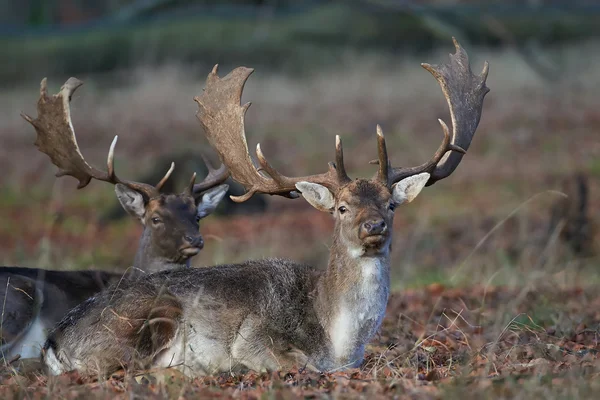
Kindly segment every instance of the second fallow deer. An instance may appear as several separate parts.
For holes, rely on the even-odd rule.
[[[149,273],[189,264],[191,258],[200,252],[205,243],[199,231],[199,220],[213,212],[229,188],[222,183],[230,176],[224,165],[215,170],[205,158],[209,172],[203,182],[195,183],[195,173],[188,186],[182,193],[164,194],[161,189],[173,171],[174,164],[156,186],[148,184],[122,180],[115,175],[114,162],[115,138],[108,153],[107,173],[92,167],[84,159],[78,146],[70,114],[70,103],[73,93],[83,82],[71,77],[62,87],[59,93],[53,96],[48,96],[45,78],[41,84],[40,96],[37,106],[38,116],[34,119],[26,115],[22,115],[37,131],[36,145],[59,169],[58,176],[69,175],[79,180],[79,188],[83,188],[93,179],[108,182],[115,185],[115,190],[120,203],[127,212],[139,220],[144,226],[133,265],[124,263],[121,270],[129,269],[125,277],[131,278],[142,273]],[[122,280],[125,272],[91,271],[55,271],[38,268],[0,267],[0,298],[5,302],[0,335],[2,342],[0,356],[13,357],[18,353],[23,357],[38,356],[45,339],[45,331],[53,327],[70,309],[113,283]]]
[[[74,368],[86,373],[108,373],[122,366],[164,367],[176,365],[190,375],[205,374],[242,369],[270,370],[296,366],[326,371],[358,366],[363,360],[365,347],[379,328],[386,308],[390,287],[390,251],[394,213],[397,206],[412,201],[424,187],[448,176],[457,166],[470,143],[480,119],[484,97],[489,90],[485,84],[488,68],[487,62],[480,77],[471,73],[466,52],[455,41],[456,51],[449,63],[436,66],[423,65],[439,81],[450,108],[453,132],[441,121],[445,139],[431,160],[415,168],[391,167],[382,130],[377,128],[378,172],[372,179],[351,179],[345,172],[341,139],[336,138],[335,161],[324,174],[299,177],[284,176],[271,166],[257,146],[258,169],[248,152],[243,118],[250,104],[240,105],[244,85],[252,70],[241,66],[222,79],[218,77],[216,68],[209,74],[204,93],[196,99],[199,106],[198,117],[210,142],[230,170],[233,178],[246,187],[248,193],[234,200],[243,201],[258,193],[295,197],[299,192],[316,209],[333,214],[335,226],[327,269],[321,269],[281,259],[268,259],[194,270],[178,269],[152,274],[125,287],[113,288],[75,308],[52,331],[45,346],[44,363],[54,375]]]
[[[145,271],[155,271],[164,269],[170,265],[188,264],[190,258],[197,254],[203,246],[203,241],[198,229],[198,221],[212,212],[226,193],[228,186],[222,184],[230,175],[224,164],[215,170],[208,162],[209,175],[200,183],[195,184],[195,173],[188,186],[181,194],[162,194],[161,189],[173,171],[174,163],[156,186],[144,183],[122,180],[116,175],[114,165],[114,152],[118,137],[115,137],[110,147],[107,160],[107,171],[100,170],[88,164],[82,155],[78,145],[71,119],[70,102],[74,92],[84,83],[75,78],[69,78],[56,96],[48,96],[45,79],[41,82],[40,98],[37,105],[38,116],[34,119],[24,114],[22,115],[35,129],[37,133],[36,145],[59,169],[57,176],[70,175],[79,181],[78,189],[87,186],[92,179],[113,184],[118,198],[124,209],[144,225],[144,229],[134,264]]]

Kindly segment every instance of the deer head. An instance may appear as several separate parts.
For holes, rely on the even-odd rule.
[[[296,183],[296,187],[310,204],[318,210],[330,212],[336,221],[335,232],[336,243],[347,250],[348,255],[352,258],[357,258],[363,256],[377,256],[382,255],[388,251],[391,240],[391,229],[393,222],[395,208],[403,203],[412,201],[419,193],[425,185],[430,176],[427,172],[406,178],[391,189],[377,180],[358,179],[350,181],[333,192],[323,185],[306,181]]]
[[[472,139],[480,119],[484,96],[490,91],[485,84],[488,71],[487,61],[480,76],[474,76],[471,71],[466,53],[454,39],[456,51],[450,58],[450,63],[437,66],[422,64],[437,80],[449,105],[453,128],[452,136],[445,122],[439,119],[444,135],[442,143],[431,159],[422,165],[406,168],[392,167],[388,157],[385,139],[381,129],[377,126],[378,160],[371,162],[379,165],[377,174],[371,179],[350,179],[345,171],[341,138],[336,137],[335,162],[330,162],[328,171],[322,174],[300,177],[287,177],[278,172],[267,160],[258,144],[256,150],[258,169],[249,154],[244,127],[244,116],[251,103],[241,105],[241,97],[245,83],[254,70],[243,67],[237,68],[223,78],[218,78],[216,65],[208,76],[204,93],[195,99],[199,106],[197,114],[209,141],[219,154],[224,164],[229,167],[233,178],[244,186],[247,192],[243,196],[231,197],[234,201],[243,202],[256,193],[263,193],[294,198],[300,193],[315,209],[332,213],[336,221],[336,233],[333,240],[338,240],[356,257],[384,252],[389,248],[391,230],[395,206],[412,201],[426,185],[430,185],[450,175],[459,164]]]
[[[179,194],[164,194],[159,191],[173,172],[174,162],[163,178],[154,186],[149,184],[123,180],[116,176],[114,165],[114,152],[117,141],[116,135],[108,152],[106,173],[86,163],[78,146],[70,114],[70,103],[73,93],[84,83],[73,77],[67,80],[57,95],[49,96],[47,92],[46,79],[42,80],[37,108],[38,116],[34,119],[27,115],[21,114],[35,129],[37,133],[36,145],[40,151],[48,155],[53,163],[59,168],[58,177],[68,175],[79,180],[78,189],[84,188],[93,179],[113,184],[120,203],[127,212],[138,219],[144,226],[144,231],[136,259],[136,267],[147,269],[156,262],[185,263],[202,249],[204,243],[199,231],[199,221],[214,211],[228,189],[227,185],[222,184],[230,175],[224,164],[215,170],[202,155],[209,169],[207,177],[201,183],[195,183],[196,174],[194,173],[187,188]]]

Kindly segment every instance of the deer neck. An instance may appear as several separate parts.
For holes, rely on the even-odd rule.
[[[375,256],[365,255],[362,249],[351,248],[341,243],[340,235],[335,234],[331,249],[328,267],[319,280],[316,299],[316,305],[317,313],[329,337],[331,345],[330,353],[336,364],[351,364],[355,360],[360,360],[365,346],[378,329],[384,316],[389,294],[390,279],[389,275],[390,255],[389,244],[387,249]]]
[[[135,276],[139,272],[155,272],[182,266],[189,266],[190,262],[189,259],[183,263],[176,262],[163,256],[157,251],[156,251],[152,245],[150,229],[144,229],[138,245],[138,249],[135,256],[133,267]]]

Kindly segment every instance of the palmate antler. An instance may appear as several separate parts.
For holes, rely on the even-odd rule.
[[[447,177],[456,169],[470,145],[481,117],[484,97],[489,91],[486,82],[489,70],[489,63],[485,61],[482,72],[478,77],[472,74],[467,53],[460,45],[457,40],[452,38],[456,49],[456,54],[450,54],[450,62],[446,64],[432,65],[426,63],[420,64],[434,76],[440,85],[449,107],[451,116],[453,131],[451,136],[448,127],[442,120],[438,119],[444,134],[442,143],[432,158],[424,164],[414,167],[397,167],[393,168],[388,164],[388,168],[383,168],[379,160],[371,163],[380,164],[379,176],[384,176],[383,180],[391,184],[410,176],[425,172],[431,173],[427,186]],[[380,161],[382,158],[381,149],[385,147],[385,142],[378,126]],[[386,154],[384,159],[388,159]]]
[[[110,147],[107,160],[107,171],[100,171],[86,162],[78,146],[70,114],[70,103],[73,93],[84,83],[71,76],[56,95],[49,96],[47,92],[47,78],[42,79],[40,90],[40,97],[37,104],[38,117],[34,119],[24,113],[20,115],[35,128],[37,135],[36,145],[40,151],[48,155],[52,161],[59,169],[56,175],[57,177],[68,175],[79,180],[78,189],[84,188],[93,179],[116,184],[120,183],[143,194],[147,199],[156,197],[174,169],[174,163],[157,185],[153,186],[149,184],[123,180],[116,176],[114,165],[114,151],[118,136],[115,137]],[[207,164],[209,173],[205,180],[198,184],[194,184],[195,173],[188,189],[193,195],[224,182],[228,178],[229,174],[224,164],[218,170]]]
[[[241,196],[230,196],[235,202],[243,202],[256,193],[261,193],[279,195],[287,197],[297,197],[295,183],[302,181],[308,181],[321,184],[333,190],[351,180],[344,170],[342,144],[340,138],[336,136],[336,163],[329,163],[328,172],[321,174],[302,177],[286,177],[273,168],[263,155],[259,143],[256,150],[257,157],[260,168],[256,167],[249,153],[244,128],[244,116],[251,103],[241,106],[241,97],[245,82],[252,73],[253,69],[242,67],[237,68],[223,78],[218,78],[216,65],[208,76],[205,89],[201,96],[197,96],[194,100],[198,103],[199,108],[197,116],[203,127],[210,143],[219,154],[223,163],[230,169],[232,177],[246,188],[247,193]]]
[[[341,186],[350,181],[343,164],[343,152],[340,138],[336,135],[336,163],[330,163],[328,172],[321,174],[302,177],[288,177],[281,174],[271,166],[264,156],[258,144],[256,151],[259,167],[257,168],[249,153],[244,127],[245,114],[251,103],[241,105],[241,97],[245,83],[254,70],[244,67],[239,67],[223,78],[218,78],[216,65],[208,76],[205,89],[201,96],[194,98],[199,106],[197,116],[204,128],[208,140],[219,154],[223,163],[229,167],[232,177],[246,188],[247,193],[238,197],[231,197],[234,201],[243,202],[256,193],[261,193],[291,197],[297,197],[295,184],[301,181],[306,181],[323,185],[334,192]],[[489,91],[485,84],[488,72],[487,61],[480,76],[474,76],[470,69],[467,54],[453,37],[457,53],[450,56],[450,63],[437,66],[422,64],[438,81],[450,107],[453,130],[452,136],[444,122],[439,120],[445,135],[442,143],[432,158],[422,165],[406,168],[390,166],[384,135],[378,125],[377,130],[379,160],[372,162],[380,165],[375,178],[390,187],[395,183],[410,176],[425,172],[430,173],[429,185],[450,175],[458,165],[469,146],[480,120],[484,97]]]
[[[206,156],[201,152],[200,155],[208,171],[207,175],[201,183],[195,183],[196,173],[193,174],[188,187],[184,192],[190,195],[197,197],[210,189],[223,183],[230,175],[228,168],[222,163],[219,168],[215,168]]]

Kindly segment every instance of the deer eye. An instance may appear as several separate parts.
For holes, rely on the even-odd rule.
[[[396,206],[396,204],[394,203],[390,203],[389,208],[389,210],[393,212],[395,210]]]
[[[338,209],[338,210],[340,214],[344,214],[347,210],[348,209],[344,206],[340,206]]]
[[[157,224],[161,222],[160,218],[156,217],[153,217],[151,220],[153,224]]]

